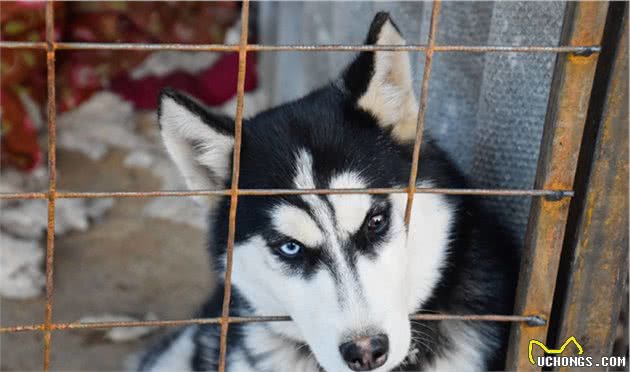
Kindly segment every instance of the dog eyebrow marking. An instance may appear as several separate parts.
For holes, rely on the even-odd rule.
[[[275,230],[284,235],[292,238],[306,245],[311,248],[316,248],[325,242],[323,233],[315,222],[307,212],[300,208],[289,204],[280,204],[273,209],[271,213],[273,226]]]
[[[338,195],[332,194],[327,196],[331,203],[334,209],[338,232],[344,238],[349,236],[355,232],[361,227],[366,216],[372,205],[372,197],[367,194],[350,194]],[[333,176],[329,184],[329,188],[333,189],[352,188],[366,188],[367,184],[357,172],[346,172]]]

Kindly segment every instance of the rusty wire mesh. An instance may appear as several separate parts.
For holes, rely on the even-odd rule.
[[[473,53],[496,52],[541,53],[571,53],[578,56],[586,56],[600,52],[600,45],[559,46],[482,46],[436,45],[436,38],[440,8],[440,0],[433,1],[428,45],[271,45],[248,44],[249,0],[244,0],[242,4],[240,41],[239,45],[217,44],[179,44],[63,42],[54,40],[54,16],[53,1],[48,1],[46,7],[46,42],[28,42],[0,41],[0,48],[15,49],[41,49],[46,51],[47,69],[48,159],[49,183],[47,192],[15,193],[0,193],[0,199],[46,199],[48,204],[48,215],[46,257],[46,297],[44,322],[40,324],[0,327],[0,333],[39,331],[43,332],[43,370],[49,370],[52,331],[58,330],[148,326],[181,326],[195,324],[214,324],[221,325],[219,371],[225,371],[228,327],[232,323],[291,321],[288,316],[231,317],[229,311],[231,287],[232,257],[234,246],[238,197],[242,195],[259,196],[313,194],[378,194],[407,193],[407,201],[404,222],[409,223],[415,193],[544,197],[549,201],[560,201],[573,196],[573,190],[535,189],[463,189],[417,188],[418,165],[427,105],[428,89],[433,55],[437,52],[464,52]],[[65,192],[56,190],[56,108],[55,85],[55,56],[57,50],[158,50],[238,52],[237,107],[235,119],[235,134],[231,188],[223,190],[121,192]],[[336,51],[349,52],[378,50],[395,51],[418,51],[426,53],[416,134],[408,187],[402,188],[345,189],[239,189],[241,142],[246,58],[249,51]],[[52,317],[54,285],[53,272],[55,233],[55,205],[58,198],[91,198],[182,197],[195,195],[215,195],[230,196],[229,226],[227,246],[227,259],[222,316],[217,318],[149,321],[86,323],[53,323]],[[534,327],[544,325],[547,314],[525,315],[489,315],[415,314],[409,317],[414,320],[451,320],[515,322]]]

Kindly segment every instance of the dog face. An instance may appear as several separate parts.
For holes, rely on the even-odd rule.
[[[416,194],[410,226],[404,224],[406,194],[379,195],[345,194],[338,195],[241,196],[238,200],[236,234],[232,280],[252,308],[252,312],[259,315],[289,314],[294,322],[268,324],[269,329],[285,338],[308,345],[323,368],[330,371],[365,370],[388,370],[399,364],[407,355],[411,339],[409,316],[425,302],[438,282],[447,254],[452,208],[444,197],[432,194]],[[408,183],[411,160],[410,144],[415,137],[418,107],[413,91],[409,58],[406,52],[362,52],[337,81],[297,101],[277,107],[243,122],[239,189],[284,189],[405,187]],[[232,119],[214,114],[188,97],[167,89],[161,96],[159,120],[165,145],[191,189],[221,189],[230,187],[234,140]],[[213,230],[211,242],[221,263],[225,258],[229,201],[224,198],[213,203]],[[379,13],[374,20],[367,37],[367,44],[399,45],[405,42],[387,14]],[[421,186],[434,186],[439,180],[439,166],[431,163],[431,155],[425,151],[427,168],[422,170]]]

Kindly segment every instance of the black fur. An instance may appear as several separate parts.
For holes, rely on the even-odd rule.
[[[373,52],[362,52],[343,74],[341,84],[330,84],[298,100],[266,111],[243,123],[240,189],[293,189],[295,152],[301,148],[308,148],[312,156],[317,188],[324,188],[332,175],[339,171],[355,170],[367,178],[368,187],[404,187],[408,183],[411,164],[412,147],[397,142],[379,126],[375,117],[357,107],[357,99],[366,89],[374,69]],[[506,234],[495,216],[481,208],[474,197],[451,195],[446,198],[457,211],[451,234],[450,254],[440,282],[421,311],[457,314],[510,314],[513,309],[512,301],[518,265],[514,241]],[[308,207],[296,196],[241,196],[238,203],[236,227],[236,243],[257,234],[272,242],[278,234],[272,230],[268,211],[279,202],[291,203],[308,211]],[[468,183],[443,151],[425,134],[420,156],[419,180],[430,180],[436,188],[468,188]],[[442,333],[439,321],[418,321],[412,327],[428,335],[423,345],[418,344],[418,364],[401,364],[400,369],[420,370],[438,356],[447,354],[451,341]],[[229,198],[225,197],[220,203],[210,222],[213,227],[209,241],[215,266],[223,273],[222,258],[225,254],[228,231]],[[487,336],[487,342],[496,345],[494,352],[487,356],[487,365],[492,369],[502,369],[508,328],[506,324],[477,322],[471,324]],[[309,277],[319,266],[327,263],[320,250],[312,250],[301,263],[287,264],[294,274]],[[196,370],[216,370],[219,349],[198,347],[192,366]],[[221,284],[200,314],[204,317],[216,317],[221,315],[223,288]],[[231,315],[248,315],[248,304],[234,287],[231,306]],[[162,94],[176,100],[203,117],[210,114],[184,96],[169,90]],[[379,13],[373,22],[366,43],[375,44],[380,28],[390,17],[385,13]],[[239,341],[244,325],[230,325],[228,352],[244,347]],[[231,133],[233,123],[213,115],[204,122],[223,133]],[[219,326],[205,325],[198,327],[197,338],[218,339]],[[358,237],[354,244],[369,253],[370,244]],[[252,349],[243,351],[254,362],[257,357]]]

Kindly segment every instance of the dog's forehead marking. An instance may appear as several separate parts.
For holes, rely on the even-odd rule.
[[[295,239],[310,247],[316,247],[324,243],[324,234],[307,212],[300,208],[292,205],[284,204],[280,204],[274,208],[271,214],[272,218],[272,223],[275,229],[282,234]]]
[[[301,149],[296,156],[296,174],[294,180],[294,186],[299,189],[315,189],[315,184],[313,172],[313,160],[311,154],[305,149]],[[308,205],[311,210],[315,220],[323,230],[324,233],[329,235],[334,233],[334,225],[332,225],[330,220],[331,214],[329,209],[317,195],[309,194],[301,195],[301,199]]]
[[[361,303],[363,300],[362,290],[357,282],[351,266],[347,259],[347,255],[343,251],[341,239],[342,235],[335,226],[334,216],[334,212],[323,199],[316,195],[302,195],[301,197],[310,208],[314,218],[324,235],[325,244],[322,246],[330,256],[334,263],[333,267],[329,268],[334,276],[337,283],[338,297],[340,304],[345,303]],[[296,174],[294,180],[294,184],[296,188],[315,188],[313,162],[312,155],[305,149],[301,149],[296,155]]]
[[[346,238],[360,228],[366,215],[371,207],[372,197],[366,194],[331,194],[326,196],[332,207],[332,211],[323,204],[321,199],[314,195],[302,195],[303,200],[313,209],[318,220],[326,220],[332,228],[329,233],[333,232],[341,238]],[[313,164],[312,156],[307,150],[303,149],[298,152],[296,159],[296,174],[294,180],[295,188],[315,188]],[[354,188],[358,189],[366,188],[367,184],[357,171],[349,171],[334,175],[329,182],[328,187],[334,189]],[[322,225],[325,221],[317,221]]]
[[[372,201],[372,197],[367,194],[348,194],[340,195],[332,194],[327,196],[333,207],[337,224],[337,228],[343,237],[347,237],[355,232],[361,227],[366,216],[371,207]],[[366,188],[367,184],[357,172],[345,172],[340,174],[333,176],[329,184],[329,188],[334,189],[342,189],[346,188],[359,189]]]
[[[299,189],[315,188],[315,184],[313,174],[313,162],[311,154],[305,149],[301,149],[301,150],[297,152],[295,164],[296,172],[294,179],[294,186]],[[302,197],[310,197],[315,195],[305,195]]]

